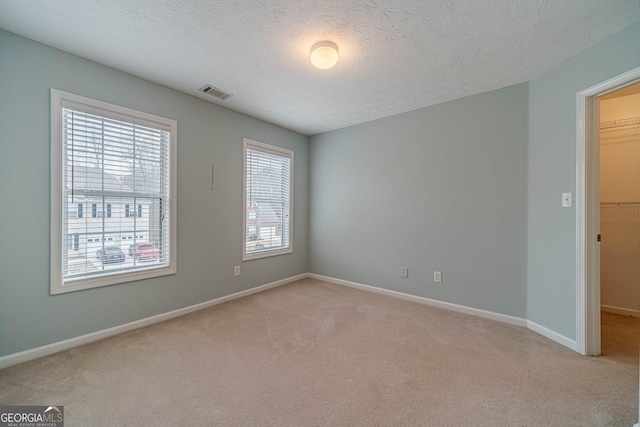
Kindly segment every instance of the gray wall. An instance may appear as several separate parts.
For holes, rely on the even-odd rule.
[[[0,30],[0,219],[0,356],[62,340],[209,300],[308,271],[308,137],[245,116],[178,92]],[[49,91],[51,87],[178,120],[178,271],[176,275],[53,296],[49,296],[50,216],[50,154]],[[242,215],[242,144],[245,137],[295,150],[294,254],[241,263]],[[210,191],[211,162],[216,164],[216,191]],[[233,277],[233,265],[242,265],[241,277]]]
[[[563,209],[560,202],[561,192],[576,192],[576,93],[630,70],[640,65],[640,21],[565,62],[557,66],[530,82],[529,103],[529,129],[528,222],[527,318],[573,340],[576,336],[576,297],[575,248],[576,230],[575,209]]]
[[[526,316],[526,196],[528,88],[526,83],[311,137],[310,270],[314,273],[416,295],[521,317]],[[444,284],[433,284],[434,270],[443,272]],[[402,266],[409,267],[409,279],[400,279]]]
[[[640,23],[636,23],[530,82],[312,137],[308,148],[308,138],[0,30],[0,235],[0,356],[85,334],[208,300],[307,271],[529,319],[575,340],[575,209],[560,209],[560,192],[575,191],[575,93],[640,65]],[[178,120],[178,275],[49,297],[49,91],[52,87]],[[241,263],[242,201],[241,152],[245,137],[295,150],[294,254]],[[216,190],[210,191],[210,163],[216,162]],[[433,270],[444,272],[444,284],[433,284]],[[410,267],[410,279],[399,278],[402,266]],[[232,277],[233,266],[242,264],[242,276]]]

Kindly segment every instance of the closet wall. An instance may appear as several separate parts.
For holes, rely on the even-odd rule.
[[[640,316],[640,93],[618,97],[606,97],[600,101],[600,167],[601,233],[602,237],[601,250],[601,304],[603,310],[628,315]],[[640,85],[635,85],[639,93]]]

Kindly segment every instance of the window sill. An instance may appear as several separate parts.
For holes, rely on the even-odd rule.
[[[250,254],[244,253],[243,256],[242,261],[248,261],[252,260],[265,258],[294,253],[291,247],[286,249],[274,250],[267,250],[258,252],[248,253]]]
[[[169,275],[176,274],[176,268],[168,265],[167,267],[153,268],[120,274],[113,274],[85,279],[69,280],[64,283],[51,283],[51,287],[50,294],[53,295],[76,291],[131,282],[136,281]]]

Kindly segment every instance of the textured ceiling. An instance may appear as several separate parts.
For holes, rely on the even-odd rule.
[[[546,70],[640,19],[640,0],[326,0],[256,0],[224,1],[202,0],[0,0],[0,27],[15,33],[308,135],[327,131],[531,80]],[[339,45],[340,61],[334,69],[323,71],[313,69],[308,60],[310,46],[320,40],[330,40]],[[206,83],[235,95],[226,101],[218,101],[196,91]]]

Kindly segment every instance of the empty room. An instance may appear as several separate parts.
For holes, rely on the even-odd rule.
[[[640,0],[494,1],[271,0],[231,2],[208,0],[67,0],[45,1],[0,1],[0,366],[0,425],[99,426],[103,425],[338,426],[630,426],[639,425],[640,278],[640,219],[630,216],[640,201],[635,195],[640,134]]]

